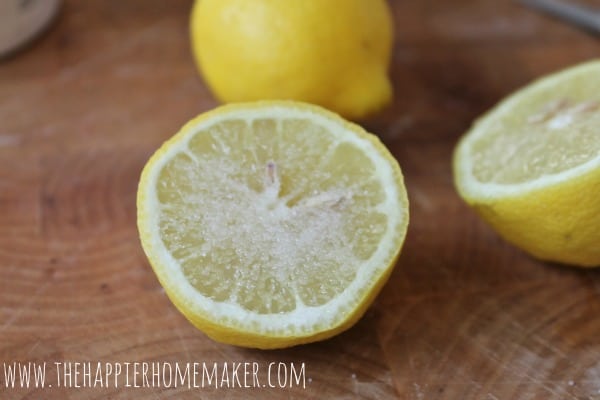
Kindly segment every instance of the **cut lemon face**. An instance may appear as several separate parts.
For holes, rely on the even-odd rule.
[[[388,278],[403,244],[408,222],[408,203],[402,175],[397,162],[375,136],[321,108],[301,103],[278,101],[223,106],[193,119],[155,153],[144,168],[138,190],[138,226],[144,250],[160,282],[175,305],[193,324],[217,341],[244,346],[262,348],[285,347],[326,338],[345,330],[360,318]]]
[[[557,73],[535,82],[510,96],[475,123],[456,148],[454,159],[455,182],[461,196],[506,239],[541,259],[582,266],[600,266],[600,61],[596,60]]]

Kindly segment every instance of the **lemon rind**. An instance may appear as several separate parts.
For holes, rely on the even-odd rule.
[[[224,106],[193,119],[155,153],[144,169],[138,193],[138,224],[143,247],[167,293],[177,297],[174,301],[187,317],[189,312],[217,329],[239,331],[243,338],[231,338],[237,345],[245,340],[243,336],[275,337],[301,342],[310,337],[326,336],[338,327],[346,327],[350,321],[355,321],[367,309],[361,305],[373,297],[372,291],[378,291],[389,274],[398,255],[406,234],[406,227],[408,223],[408,202],[401,172],[398,164],[376,137],[368,133],[358,126],[345,121],[335,114],[317,107],[290,101],[278,101],[235,104]],[[233,111],[236,118],[251,119],[255,117],[264,117],[266,107],[271,117],[308,117],[345,141],[353,142],[363,148],[371,148],[366,154],[371,159],[384,183],[399,183],[399,185],[384,185],[386,193],[386,212],[390,222],[382,243],[389,244],[378,249],[373,257],[357,271],[356,279],[335,300],[320,306],[306,306],[288,313],[272,315],[250,312],[237,305],[216,302],[198,293],[186,279],[176,260],[171,256],[157,233],[158,215],[155,211],[159,210],[158,200],[152,189],[163,166],[175,154],[184,150],[194,133],[230,116]]]

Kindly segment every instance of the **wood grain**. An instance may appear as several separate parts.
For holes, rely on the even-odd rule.
[[[267,389],[108,388],[100,389],[6,389],[0,373],[0,398],[114,399],[139,398],[338,398],[391,399],[600,399],[600,273],[537,262],[501,240],[460,201],[452,186],[450,163],[452,147],[474,118],[511,91],[538,76],[600,55],[598,40],[509,2],[465,0],[448,2],[415,0],[390,1],[397,27],[392,72],[396,96],[391,108],[363,125],[381,137],[403,166],[411,202],[411,223],[404,252],[387,286],[362,320],[352,330],[325,342],[279,351],[246,350],[215,343],[193,328],[167,300],[141,251],[135,225],[135,196],[140,170],[151,153],[189,118],[216,105],[194,68],[188,48],[187,21],[191,1],[130,0],[121,2],[67,0],[54,27],[33,45],[0,65],[0,363],[37,361],[166,362],[305,362],[307,388]],[[51,364],[48,374],[57,376]]]

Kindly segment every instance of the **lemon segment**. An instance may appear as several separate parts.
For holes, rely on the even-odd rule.
[[[456,186],[462,197],[507,240],[541,259],[588,267],[600,265],[600,145],[600,61],[591,61],[543,78],[514,93],[481,118],[460,141],[454,154],[454,173]]]
[[[263,348],[285,347],[329,337],[351,326],[364,312],[391,272],[404,239],[408,220],[408,203],[401,173],[396,161],[376,138],[324,109],[299,103],[280,101],[230,105],[222,107],[197,117],[158,150],[144,168],[138,191],[138,225],[143,248],[168,296],[188,319],[215,340],[238,345]]]

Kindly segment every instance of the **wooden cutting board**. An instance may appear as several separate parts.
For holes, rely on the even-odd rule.
[[[394,104],[380,116],[363,125],[381,137],[403,166],[411,201],[411,222],[405,248],[391,279],[365,317],[350,331],[325,342],[279,351],[248,350],[215,343],[193,328],[167,300],[142,252],[137,236],[135,197],[140,170],[151,153],[189,118],[216,105],[194,68],[189,50],[187,27],[190,1],[135,0],[121,1],[66,1],[57,22],[44,37],[11,59],[0,63],[0,370],[0,398],[60,399],[125,398],[221,398],[510,399],[600,399],[600,273],[538,262],[502,241],[459,200],[452,186],[450,161],[453,145],[474,118],[511,91],[542,74],[600,55],[599,40],[529,11],[512,2],[457,0],[450,2],[414,0],[391,1],[396,25],[396,43],[391,72],[396,94]],[[121,381],[117,387],[57,387],[64,365],[54,362],[206,364],[258,363],[262,384],[255,388],[132,388]],[[6,388],[6,365],[47,362],[47,380],[53,387]],[[304,362],[304,385],[281,388],[262,387],[271,362],[299,369]]]

